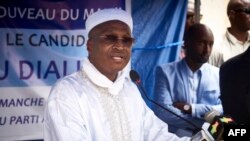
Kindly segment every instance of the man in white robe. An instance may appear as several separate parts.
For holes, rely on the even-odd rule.
[[[136,86],[129,77],[131,50],[134,39],[132,37],[133,24],[131,15],[124,11],[119,9],[104,9],[93,14],[86,20],[86,27],[89,37],[87,44],[88,56],[83,62],[81,70],[63,78],[57,81],[53,87],[47,102],[44,118],[44,140],[47,141],[160,141],[183,140],[191,140],[186,137],[180,138],[173,134],[168,132],[168,127],[166,123],[157,118],[151,110],[147,107],[140,94]]]

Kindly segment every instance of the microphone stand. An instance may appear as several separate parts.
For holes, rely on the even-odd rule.
[[[143,94],[146,98],[149,101],[161,108],[168,112],[169,112],[179,118],[183,120],[194,127],[195,127],[195,129],[194,133],[196,133],[201,130],[203,130],[203,129],[199,127],[190,121],[184,118],[170,110],[154,101],[155,100],[151,100],[147,95],[146,92],[142,86],[141,83],[139,75],[136,71],[132,70],[131,69],[130,74],[131,80],[140,88]]]

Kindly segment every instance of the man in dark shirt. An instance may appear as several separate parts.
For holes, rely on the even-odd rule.
[[[232,117],[236,122],[237,123],[246,123],[250,124],[250,48],[248,48],[247,51],[241,54],[230,59],[223,64],[222,65],[220,69],[220,81],[221,97],[222,105],[224,110],[224,114],[232,116]]]

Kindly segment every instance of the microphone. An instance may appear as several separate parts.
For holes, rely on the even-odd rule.
[[[236,124],[233,119],[229,116],[225,115],[220,115],[218,111],[212,110],[211,111],[205,114],[205,120],[210,123],[209,127],[207,129],[208,133],[212,136],[214,140],[218,141],[220,140],[224,140],[223,137],[224,129],[225,125],[229,125]]]
[[[206,122],[204,122],[204,124],[202,126],[202,130],[198,132],[198,133],[193,136],[191,140],[198,141],[213,141],[215,140],[211,133],[211,130],[208,130],[211,128],[211,124],[209,123],[212,123],[214,119],[215,116],[219,116],[220,114],[219,112],[215,110],[210,110],[212,111],[207,112],[204,117],[204,118]]]
[[[182,120],[186,122],[195,128],[198,131],[194,131],[197,132],[200,130],[201,130],[203,129],[199,127],[190,121],[184,118],[170,110],[159,104],[153,100],[152,100],[147,96],[146,92],[142,86],[141,83],[140,77],[138,73],[134,70],[131,70],[130,73],[130,77],[133,82],[142,90],[142,92],[146,98],[147,100],[161,108],[166,111],[174,115]]]
[[[205,121],[210,122],[208,123],[212,123],[215,116],[220,116],[221,114],[216,110],[212,110],[208,112],[207,112],[204,117]]]

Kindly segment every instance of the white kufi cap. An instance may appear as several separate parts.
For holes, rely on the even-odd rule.
[[[86,26],[87,33],[88,33],[95,27],[100,24],[105,22],[114,20],[118,20],[122,22],[123,22],[128,25],[132,33],[133,27],[133,21],[131,16],[132,15],[127,12],[121,9],[118,9],[112,8],[110,9],[103,9],[96,12],[90,15],[87,19],[85,24]]]
[[[195,1],[193,0],[188,0],[188,7],[187,8],[188,12],[195,12]]]

